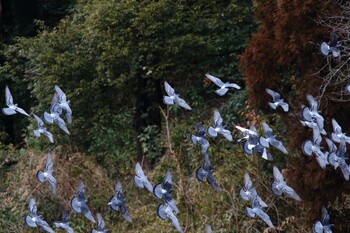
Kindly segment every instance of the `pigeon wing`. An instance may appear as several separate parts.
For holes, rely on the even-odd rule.
[[[205,73],[205,76],[218,86],[221,87],[225,84],[220,80],[220,79],[213,76],[207,73],[206,75]]]

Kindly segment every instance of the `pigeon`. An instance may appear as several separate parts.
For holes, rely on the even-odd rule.
[[[198,122],[196,125],[197,129],[197,135],[191,135],[191,140],[194,145],[200,144],[199,145],[201,146],[202,154],[206,154],[209,147],[209,143],[205,137],[206,133],[206,132],[202,123]]]
[[[330,38],[330,43],[328,44],[325,42],[322,43],[320,47],[321,53],[326,56],[328,56],[329,52],[332,52],[333,57],[338,57],[340,55],[340,51],[338,49],[338,43],[336,34],[333,32],[332,31]]]
[[[41,134],[43,134],[48,138],[51,143],[54,143],[53,135],[50,133],[44,125],[44,123],[41,118],[40,119],[37,115],[33,114],[34,117],[37,122],[38,128],[39,129],[33,130],[33,134],[37,137],[40,137]]]
[[[85,190],[83,181],[80,181],[79,187],[78,188],[77,195],[72,198],[70,202],[70,205],[73,211],[77,213],[82,213],[85,217],[91,221],[91,222],[96,223],[95,219],[94,218],[87,205],[87,201],[85,198]]]
[[[30,116],[26,111],[19,107],[18,106],[18,105],[13,103],[13,98],[9,89],[7,85],[5,88],[5,99],[6,105],[9,107],[5,108],[2,108],[2,112],[6,115],[13,115],[17,113],[18,112],[29,117]]]
[[[310,108],[305,106],[303,107],[302,112],[302,118],[306,121],[311,122],[315,122],[317,125],[321,133],[324,129],[324,118],[319,114],[318,109],[318,103],[314,98],[314,97],[308,94],[307,93],[306,97],[310,105]]]
[[[288,154],[288,152],[281,142],[274,137],[276,137],[273,133],[272,129],[264,122],[262,122],[262,124],[264,132],[265,137],[262,137],[262,135],[259,139],[259,143],[266,148],[269,148],[269,145],[271,145],[281,151],[282,153],[287,154]]]
[[[57,101],[57,97],[58,98],[56,93],[54,93],[50,107],[50,113],[44,112],[44,116],[43,117],[44,121],[48,124],[52,124],[55,122],[65,133],[69,135],[70,133],[67,128],[66,125],[65,121],[60,117],[61,112],[62,114],[62,109],[59,105]]]
[[[273,161],[273,159],[272,155],[268,152],[267,148],[263,146],[259,143],[256,143],[253,149],[253,151],[256,155],[260,156],[264,159],[269,161]]]
[[[274,181],[272,184],[272,191],[275,195],[279,196],[283,193],[292,198],[298,201],[301,201],[301,199],[297,193],[290,187],[285,182],[283,177],[279,170],[275,165],[273,168]]]
[[[204,158],[203,165],[199,168],[196,171],[196,177],[198,181],[203,182],[204,182],[205,177],[209,185],[211,185],[213,189],[217,192],[221,191],[216,181],[212,175],[214,171],[211,166],[211,162],[210,162],[208,154],[206,154],[208,153],[204,154]]]
[[[334,142],[341,143],[339,142],[344,141],[349,144],[350,144],[350,137],[346,136],[345,133],[342,132],[342,129],[335,119],[332,119],[333,132],[331,134],[331,138]]]
[[[252,218],[256,215],[262,219],[269,227],[274,227],[274,226],[271,221],[270,217],[262,210],[263,207],[261,206],[259,201],[257,197],[255,197],[251,202],[252,208],[246,207],[246,212],[248,216]]]
[[[66,99],[66,95],[56,84],[55,86],[55,91],[57,95],[56,96],[57,99],[56,100],[59,107],[65,110],[66,114],[65,115],[68,123],[71,124],[72,122],[72,111],[69,105],[70,101],[67,101]]]
[[[133,180],[136,186],[140,188],[146,188],[149,192],[153,193],[153,187],[151,183],[149,182],[142,169],[140,164],[137,161],[135,169],[136,174],[133,178]]]
[[[218,110],[216,108],[214,111],[214,127],[211,127],[211,125],[208,129],[208,134],[212,137],[216,137],[218,133],[223,135],[227,140],[231,141],[233,140],[232,135],[230,131],[226,129],[222,126],[223,120]]]
[[[330,224],[330,217],[328,212],[326,208],[324,207],[322,207],[322,216],[321,221],[317,220],[313,226],[313,233],[332,233],[331,227],[335,226],[333,225],[335,224]]]
[[[163,102],[167,105],[172,105],[175,103],[176,103],[180,106],[188,110],[192,110],[192,108],[181,98],[180,98],[178,94],[176,94],[174,89],[169,85],[167,81],[165,81],[164,84],[166,92],[169,95],[167,96],[163,96]]]
[[[162,220],[166,220],[164,219],[169,218],[173,225],[176,229],[177,231],[181,233],[183,232],[180,225],[178,220],[175,215],[172,208],[169,204],[165,203],[166,204],[160,204],[157,208],[157,212],[158,218],[159,216]]]
[[[289,105],[287,103],[286,104],[282,98],[281,100],[280,94],[268,88],[265,89],[265,91],[272,97],[272,101],[274,102],[268,102],[268,104],[272,109],[276,109],[279,105],[284,111],[284,112],[288,112],[289,110]]]
[[[259,202],[259,204],[263,207],[267,207],[267,205],[257,194],[257,192],[255,188],[253,187],[252,182],[248,173],[246,172],[244,175],[244,187],[240,189],[240,195],[242,199],[247,201],[251,200],[251,201],[255,198],[257,198]]]
[[[251,124],[250,129],[248,129],[238,126],[234,126],[243,133],[243,138],[242,138],[237,141],[239,142],[243,141],[243,152],[249,155],[252,155],[254,147],[259,144],[259,137],[257,133],[257,131],[254,125],[252,125]]]
[[[51,190],[54,195],[56,194],[56,180],[53,176],[53,164],[51,156],[51,155],[50,151],[47,155],[47,157],[44,171],[40,171],[40,169],[37,173],[36,176],[39,182],[42,183],[46,181],[48,181],[50,185]]]
[[[103,219],[100,213],[98,213],[96,214],[97,222],[97,230],[95,229],[93,229],[91,233],[108,233],[108,231],[110,230],[106,229],[104,220]]]
[[[316,130],[320,131],[320,133],[324,135],[326,135],[327,134],[324,128],[321,132],[319,129],[317,123],[312,121],[300,121],[301,123],[304,127],[308,127],[314,130]]]
[[[74,231],[69,225],[68,218],[68,214],[64,211],[62,211],[62,218],[61,222],[54,222],[54,226],[57,228],[61,228],[65,229],[67,233],[74,233]]]
[[[305,155],[310,156],[313,154],[315,154],[316,159],[322,169],[325,169],[327,164],[328,164],[328,153],[325,153],[321,151],[321,147],[320,146],[322,139],[322,138],[320,135],[314,134],[313,139],[314,137],[313,141],[309,140],[306,140],[302,145],[302,150]]]
[[[326,138],[326,141],[328,145],[329,149],[328,162],[332,165],[334,169],[337,169],[339,166],[341,170],[345,179],[348,180],[349,180],[350,170],[349,171],[349,166],[346,162],[347,159],[346,154],[346,146],[345,141],[341,141],[338,149],[330,139]]]
[[[54,232],[47,222],[42,219],[40,215],[37,214],[37,210],[36,203],[34,198],[31,198],[29,201],[28,209],[30,214],[25,217],[25,222],[29,227],[33,227],[34,228],[39,226],[41,228],[47,232],[51,233],[55,233]]]
[[[132,219],[127,210],[122,192],[122,186],[120,182],[118,181],[116,184],[115,188],[115,192],[114,196],[111,197],[108,203],[108,207],[109,205],[111,209],[115,211],[119,211],[121,213],[125,220],[131,223],[132,221]]]
[[[215,84],[221,88],[215,91],[218,95],[222,96],[226,94],[228,90],[228,88],[232,87],[233,88],[238,89],[238,90],[242,88],[238,85],[234,83],[230,83],[228,82],[224,83],[218,78],[211,75],[207,73],[207,74],[204,75],[209,79]]]
[[[212,229],[210,225],[207,225],[205,231],[205,233],[212,233]]]
[[[154,186],[153,190],[153,194],[154,194],[156,198],[160,199],[164,198],[165,203],[169,205],[176,213],[179,213],[179,211],[174,200],[171,195],[172,189],[172,176],[170,170],[168,170],[166,174],[162,183],[159,183]]]

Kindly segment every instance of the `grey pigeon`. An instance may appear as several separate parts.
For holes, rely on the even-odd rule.
[[[229,88],[241,89],[242,88],[238,85],[234,83],[230,83],[228,82],[224,83],[218,78],[211,75],[207,73],[207,74],[204,75],[209,79],[215,84],[221,88],[215,91],[218,95],[222,96],[226,94]]]
[[[68,123],[71,124],[72,122],[72,111],[69,105],[70,101],[67,101],[66,99],[66,95],[56,84],[55,86],[55,91],[57,95],[56,96],[57,103],[59,107],[65,110],[65,115]]]
[[[344,141],[349,144],[350,144],[350,137],[346,136],[346,134],[342,132],[342,129],[335,119],[332,119],[333,132],[331,134],[331,138],[334,142],[341,143],[339,142]]]
[[[319,129],[317,123],[312,121],[300,121],[303,126],[306,127],[311,128],[311,129],[320,131],[320,133],[324,135],[326,135],[327,134],[325,130],[323,129],[321,132]]]
[[[53,164],[51,156],[51,155],[50,151],[47,155],[47,157],[44,171],[41,171],[39,170],[36,175],[39,182],[42,183],[46,181],[48,181],[48,182],[50,185],[51,190],[54,195],[56,194],[56,180],[53,176]]]
[[[263,129],[265,137],[260,137],[259,141],[261,145],[267,148],[269,148],[269,145],[271,145],[285,154],[288,154],[288,152],[284,146],[283,146],[282,142],[276,139],[275,137],[276,137],[273,133],[272,129],[264,122],[262,122]]]
[[[250,201],[248,200],[252,201],[255,198],[257,198],[259,202],[259,204],[263,207],[267,207],[267,205],[257,194],[257,192],[255,188],[253,187],[252,182],[248,173],[246,172],[244,175],[244,187],[240,189],[240,195],[243,200]]]
[[[157,208],[157,212],[158,218],[159,216],[162,220],[166,220],[164,219],[169,218],[173,225],[176,229],[177,231],[181,233],[183,232],[180,225],[178,220],[173,211],[174,211],[169,204],[165,203],[164,205],[162,204],[160,204]]]
[[[18,112],[29,117],[30,115],[23,110],[22,108],[18,107],[18,105],[13,103],[13,98],[9,89],[7,85],[5,88],[5,99],[6,105],[9,107],[5,108],[2,108],[2,112],[6,115],[13,115],[17,113]]]
[[[142,169],[140,164],[137,161],[135,169],[136,174],[133,178],[133,180],[136,186],[140,188],[146,188],[149,192],[153,193],[153,187],[151,183],[149,182]]]
[[[339,148],[337,149],[333,142],[327,138],[326,137],[326,141],[328,145],[329,149],[328,162],[332,165],[334,169],[337,169],[339,166],[341,170],[345,179],[348,180],[349,180],[350,170],[349,166],[346,162],[347,159],[346,154],[346,145],[345,141],[341,141],[339,145]]]
[[[153,194],[154,194],[156,198],[160,199],[164,198],[165,203],[169,205],[176,213],[179,213],[179,211],[174,200],[171,195],[172,189],[172,176],[170,170],[168,170],[166,174],[162,183],[159,183],[154,186],[153,190]]]
[[[261,206],[259,201],[257,197],[255,197],[251,202],[252,208],[246,207],[246,212],[248,216],[252,218],[256,215],[262,219],[269,227],[274,227],[274,226],[271,221],[270,217],[262,210],[263,207]]]
[[[305,121],[311,122],[315,122],[317,125],[321,133],[324,129],[324,120],[323,116],[319,114],[318,109],[318,103],[314,98],[314,97],[308,94],[307,93],[306,97],[309,103],[310,107],[308,107],[304,106],[302,110],[302,116]]]
[[[30,214],[25,217],[25,222],[27,226],[32,227],[34,228],[39,226],[41,228],[47,232],[51,233],[55,233],[54,232],[47,222],[42,219],[40,215],[37,214],[37,210],[36,203],[34,198],[31,198],[29,201],[28,209]]]
[[[163,102],[167,105],[172,105],[175,103],[184,108],[188,110],[192,110],[192,108],[181,98],[180,98],[178,94],[176,94],[174,89],[165,81],[164,84],[166,92],[169,95],[167,96],[163,96]]]
[[[127,210],[124,199],[122,191],[122,186],[120,182],[118,181],[116,184],[115,188],[115,192],[114,196],[111,197],[108,203],[108,204],[112,210],[117,211],[118,211],[121,213],[125,220],[131,223],[132,221],[132,219]]]
[[[34,130],[33,129],[33,133],[36,137],[40,137],[41,134],[43,134],[48,138],[51,143],[54,143],[53,135],[48,131],[44,124],[44,123],[41,118],[40,119],[37,115],[33,114],[34,117],[37,122],[38,129]]]
[[[275,195],[279,196],[283,193],[292,198],[298,201],[301,201],[301,199],[297,193],[290,187],[286,184],[282,175],[278,168],[275,165],[273,168],[274,181],[272,184],[272,191]]]
[[[68,214],[64,211],[62,211],[62,220],[59,222],[54,222],[54,226],[57,228],[61,228],[65,229],[67,233],[74,233],[74,231],[69,225],[68,218]]]
[[[238,142],[243,141],[245,141],[243,148],[244,152],[251,155],[252,153],[253,148],[259,143],[259,137],[257,133],[257,131],[254,125],[252,125],[251,124],[250,129],[248,129],[238,126],[234,126],[243,133],[243,138],[239,139]]]
[[[332,233],[331,227],[335,226],[333,225],[335,224],[330,224],[330,216],[326,208],[324,207],[322,207],[322,216],[321,221],[317,220],[313,226],[313,233]]]
[[[313,154],[315,154],[316,159],[322,169],[325,169],[328,164],[328,153],[324,153],[321,149],[321,144],[322,138],[320,135],[314,134],[313,139],[314,137],[313,141],[309,140],[306,140],[302,145],[302,150],[305,155],[310,156]]]
[[[104,220],[103,219],[100,213],[98,213],[96,214],[97,222],[97,229],[93,229],[91,233],[108,233],[108,231],[110,230],[106,229]]]
[[[96,223],[96,222],[92,214],[87,205],[87,201],[85,198],[85,191],[84,184],[81,180],[77,191],[77,195],[72,198],[70,202],[70,205],[73,211],[77,213],[82,213],[85,217],[91,221],[91,222]]]
[[[269,152],[266,147],[263,146],[259,143],[258,143],[254,146],[253,151],[256,155],[260,156],[264,159],[269,161],[273,161],[273,157],[272,156]]]
[[[207,153],[203,155],[203,160],[204,158],[203,164],[201,167],[196,170],[196,177],[198,181],[203,182],[204,182],[205,177],[209,185],[211,185],[213,189],[217,192],[221,191],[216,181],[212,175],[214,171],[212,168],[209,158],[208,154]]]
[[[284,112],[288,112],[289,108],[289,105],[287,103],[286,104],[282,98],[281,100],[280,94],[268,88],[265,89],[265,90],[272,98],[272,102],[268,102],[268,104],[272,109],[276,109],[279,105],[284,111]]]
[[[67,128],[65,121],[60,117],[61,112],[62,114],[62,109],[59,105],[57,101],[57,97],[58,98],[56,93],[54,93],[50,107],[50,113],[44,112],[43,118],[44,120],[47,124],[51,124],[56,123],[65,133],[69,135],[70,133]]]
[[[207,225],[205,231],[205,233],[212,233],[212,229],[210,225]]]
[[[218,133],[224,136],[227,140],[232,141],[232,135],[230,131],[226,129],[222,126],[223,120],[218,110],[216,108],[214,111],[214,124],[212,128],[211,125],[208,129],[208,134],[212,137],[216,137]]]
[[[322,43],[320,47],[320,50],[323,55],[328,56],[329,52],[331,52],[333,56],[334,57],[338,57],[340,54],[340,52],[338,48],[338,42],[336,34],[333,32],[332,31],[330,38],[330,43],[328,44],[325,42]]]
[[[194,145],[195,145],[199,144],[201,147],[202,154],[206,154],[209,147],[209,143],[205,136],[206,136],[206,132],[204,127],[202,123],[200,122],[199,121],[196,125],[197,130],[197,134],[195,135],[192,134],[191,136],[191,140]]]

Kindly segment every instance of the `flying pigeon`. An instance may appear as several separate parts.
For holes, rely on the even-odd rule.
[[[97,230],[95,229],[93,229],[91,233],[108,233],[108,231],[110,230],[106,229],[104,220],[103,219],[100,213],[98,213],[96,214],[97,222]]]
[[[210,225],[207,225],[206,228],[205,233],[212,233],[212,229]]]
[[[290,187],[285,182],[283,177],[279,170],[275,165],[273,168],[274,181],[272,184],[272,191],[275,195],[279,196],[283,193],[292,198],[298,201],[301,201],[301,199],[297,193]]]
[[[262,124],[264,132],[265,137],[260,137],[259,141],[261,145],[267,148],[269,148],[269,145],[271,145],[281,151],[282,153],[287,154],[289,153],[283,145],[282,142],[276,139],[275,137],[276,137],[273,133],[272,129],[264,122],[262,122]]]
[[[326,56],[328,56],[329,52],[332,52],[333,57],[338,57],[340,54],[340,52],[337,47],[338,47],[338,43],[336,34],[333,32],[332,31],[330,38],[330,43],[328,44],[324,42],[321,44],[320,49],[322,54]]]
[[[313,154],[315,154],[316,159],[322,169],[325,169],[327,164],[328,164],[328,153],[325,153],[321,151],[321,146],[322,137],[316,134],[314,134],[313,139],[313,141],[309,140],[306,140],[302,145],[302,150],[305,155],[310,156]]]
[[[232,141],[232,135],[230,131],[226,129],[222,126],[223,120],[218,110],[216,110],[218,109],[214,110],[214,127],[211,127],[211,125],[208,129],[208,134],[212,137],[216,137],[218,133],[223,135],[227,140]]]
[[[313,232],[316,233],[332,233],[331,227],[335,226],[333,225],[335,224],[330,224],[330,217],[328,212],[326,208],[324,207],[322,207],[322,216],[321,221],[317,220],[313,226]]]
[[[255,198],[257,198],[259,202],[259,204],[263,207],[267,207],[267,205],[257,194],[257,192],[255,188],[253,187],[252,182],[248,173],[246,172],[244,175],[244,187],[240,189],[240,195],[242,199],[247,201],[250,200],[252,201]]]
[[[140,164],[137,161],[135,169],[136,174],[133,178],[133,180],[136,186],[140,188],[146,188],[149,192],[153,193],[153,187],[151,183],[149,182],[142,169]]]
[[[34,117],[37,122],[38,128],[39,129],[33,130],[33,132],[36,137],[40,137],[41,134],[43,134],[49,139],[51,143],[54,143],[53,135],[48,131],[47,130],[47,129],[44,124],[44,123],[37,115],[33,114]]]
[[[50,151],[47,155],[46,163],[44,172],[39,170],[36,175],[39,182],[42,183],[46,181],[48,181],[50,185],[51,190],[54,195],[56,194],[56,180],[53,176],[53,164],[51,156],[51,155]]]
[[[166,92],[169,95],[163,97],[163,102],[167,105],[172,105],[175,103],[176,103],[180,106],[188,110],[192,110],[192,108],[181,98],[180,98],[178,94],[176,94],[174,89],[165,81],[164,84]]]
[[[122,192],[122,186],[120,182],[118,181],[116,184],[115,188],[115,192],[114,196],[111,197],[108,203],[108,204],[112,210],[117,211],[118,211],[121,213],[125,220],[131,223],[132,221],[132,219],[127,210]]]
[[[56,93],[54,93],[50,107],[50,113],[44,112],[43,118],[46,123],[48,124],[52,124],[55,122],[65,133],[69,135],[70,133],[67,128],[65,121],[60,117],[61,112],[62,114],[62,109],[59,105],[57,101],[57,97],[58,98]]]
[[[284,112],[288,112],[289,108],[289,105],[287,103],[286,104],[282,98],[281,100],[280,94],[268,88],[265,89],[265,90],[272,98],[272,102],[268,102],[268,104],[272,109],[276,109],[279,105],[284,111]]]
[[[166,174],[162,183],[159,183],[154,186],[153,190],[153,194],[154,194],[156,198],[160,199],[164,198],[165,203],[169,205],[176,213],[179,213],[179,211],[174,200],[171,195],[172,189],[172,176],[170,170],[168,170]]]
[[[72,120],[72,111],[69,105],[69,101],[66,100],[66,95],[56,84],[55,86],[55,91],[57,95],[56,96],[57,99],[56,100],[59,107],[65,110],[65,115],[68,123],[71,124]]]
[[[198,181],[203,182],[204,182],[205,177],[209,185],[211,185],[213,189],[217,192],[221,191],[216,181],[212,175],[214,171],[211,166],[211,162],[210,162],[208,154],[207,153],[203,155],[204,157],[203,165],[199,168],[196,171],[196,177]]]
[[[237,89],[241,89],[242,88],[238,85],[234,83],[230,83],[228,82],[224,83],[218,78],[211,75],[207,73],[207,74],[204,75],[209,79],[215,84],[221,88],[215,91],[217,94],[221,96],[225,95],[230,87]]]
[[[62,211],[62,218],[61,222],[54,222],[54,226],[57,228],[61,228],[65,229],[67,233],[74,233],[74,231],[69,225],[68,219],[68,214],[64,211]]]
[[[274,227],[274,226],[271,221],[270,217],[262,210],[263,207],[261,206],[259,201],[257,197],[256,197],[251,201],[252,207],[253,208],[246,207],[246,212],[248,216],[252,218],[256,215],[262,219],[269,227]]]
[[[317,125],[321,133],[324,129],[324,118],[319,114],[318,109],[318,103],[314,98],[314,97],[308,94],[307,93],[306,97],[310,105],[310,108],[305,106],[303,107],[302,112],[302,116],[305,121],[311,122],[315,122]]]
[[[87,205],[87,201],[85,198],[85,190],[83,181],[80,181],[79,187],[78,188],[77,195],[72,198],[70,202],[70,205],[73,211],[77,213],[82,213],[85,217],[91,221],[91,222],[96,223],[95,219],[94,218]]]
[[[205,129],[202,123],[198,122],[196,125],[197,129],[197,135],[191,135],[191,140],[194,145],[200,144],[202,150],[202,154],[206,154],[209,147],[209,143],[205,137],[206,133]]]
[[[346,162],[347,159],[346,154],[346,145],[345,141],[341,141],[338,149],[330,139],[326,138],[326,141],[328,145],[329,149],[328,162],[332,165],[334,169],[337,169],[339,166],[341,170],[345,179],[348,180],[349,180],[350,171],[349,166]]]
[[[339,143],[344,140],[346,143],[350,144],[350,137],[346,136],[345,133],[342,132],[342,129],[335,119],[332,119],[333,132],[331,134],[331,139],[335,142]]]
[[[18,105],[13,103],[13,98],[9,89],[7,85],[5,88],[5,99],[6,105],[9,107],[5,108],[2,108],[2,112],[6,115],[13,115],[17,113],[18,112],[29,117],[30,115],[23,110],[22,108],[18,107]]]
[[[164,205],[162,204],[160,204],[157,208],[157,214],[162,220],[166,220],[164,219],[169,218],[173,225],[176,229],[177,231],[181,233],[183,232],[180,225],[178,220],[175,215],[172,208],[169,204],[165,203]]]
[[[47,232],[51,233],[55,233],[54,232],[47,222],[42,219],[40,215],[37,214],[37,210],[36,203],[34,198],[31,198],[29,201],[28,209],[30,214],[25,217],[25,222],[29,227],[33,227],[34,228],[39,226],[41,228]]]
[[[243,146],[243,152],[249,155],[252,155],[254,147],[259,144],[259,137],[257,133],[257,131],[254,125],[252,125],[251,124],[250,129],[248,129],[238,126],[234,126],[243,133],[243,138],[239,139],[238,142],[244,141]]]

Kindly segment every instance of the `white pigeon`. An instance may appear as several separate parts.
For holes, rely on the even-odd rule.
[[[273,168],[274,181],[272,184],[272,191],[275,195],[279,196],[283,193],[292,198],[298,201],[301,201],[301,199],[297,193],[292,188],[287,185],[281,173],[277,167],[275,165]]]
[[[13,98],[9,89],[7,85],[5,88],[5,99],[6,105],[9,107],[5,108],[2,108],[2,112],[6,115],[13,115],[17,113],[18,112],[29,117],[30,116],[26,111],[19,107],[17,106],[19,105],[15,104],[14,105]]]
[[[346,134],[342,132],[342,129],[335,119],[332,119],[333,132],[331,134],[331,138],[334,142],[341,143],[339,142],[344,141],[349,144],[350,144],[350,137],[346,136]]]
[[[133,180],[136,186],[140,188],[146,188],[149,192],[153,193],[153,187],[151,183],[148,180],[147,175],[146,177],[142,169],[140,164],[137,161],[135,169],[136,174],[133,178]]]
[[[48,138],[51,143],[54,143],[53,135],[48,131],[44,124],[44,123],[41,118],[40,119],[37,115],[33,114],[34,117],[37,122],[38,129],[34,130],[33,129],[33,133],[36,137],[40,137],[41,134],[43,134]]]
[[[168,96],[163,96],[163,102],[167,105],[172,105],[175,103],[184,108],[188,110],[192,110],[192,109],[186,102],[186,101],[179,97],[179,95],[175,93],[175,90],[169,85],[167,81],[165,81],[164,83],[166,94],[167,92]]]
[[[55,91],[57,95],[56,98],[58,106],[65,110],[65,115],[68,123],[71,124],[72,122],[72,111],[69,105],[70,101],[67,101],[66,99],[66,95],[56,84],[55,87]]]
[[[231,141],[233,140],[232,135],[230,131],[226,129],[222,126],[223,120],[218,110],[216,108],[214,111],[214,123],[213,128],[211,125],[208,129],[208,134],[212,137],[216,137],[218,133],[224,136],[227,140]]]
[[[56,194],[56,180],[53,175],[53,164],[51,156],[51,155],[50,151],[47,155],[46,163],[44,172],[39,170],[36,175],[39,182],[42,183],[46,181],[48,181],[50,185],[51,190],[54,195]]]
[[[281,100],[280,94],[268,88],[265,89],[265,90],[272,98],[272,102],[268,102],[268,104],[272,109],[276,109],[279,105],[284,111],[284,112],[288,112],[289,108],[289,105],[287,103],[286,104],[282,98]]]
[[[218,78],[211,75],[207,73],[207,74],[204,75],[209,79],[215,84],[221,88],[215,91],[218,95],[222,96],[226,94],[229,88],[241,89],[242,88],[238,85],[234,83],[230,83],[228,82],[224,83]]]
[[[174,211],[167,203],[163,204],[165,205],[161,204],[157,207],[157,214],[162,220],[166,220],[164,219],[169,218],[173,225],[176,229],[178,232],[182,233],[183,231],[180,225],[178,220],[173,211]]]
[[[329,52],[331,52],[333,56],[334,57],[338,57],[340,55],[340,51],[338,49],[338,43],[336,34],[333,32],[332,31],[330,38],[330,43],[328,44],[325,42],[322,43],[320,47],[321,52],[323,55],[328,56]]]
[[[37,214],[37,210],[36,203],[34,198],[30,198],[28,207],[29,213],[30,214],[25,217],[25,223],[30,227],[36,228],[38,226],[47,232],[51,233],[55,233],[54,232],[47,222],[42,219],[40,215]]]

